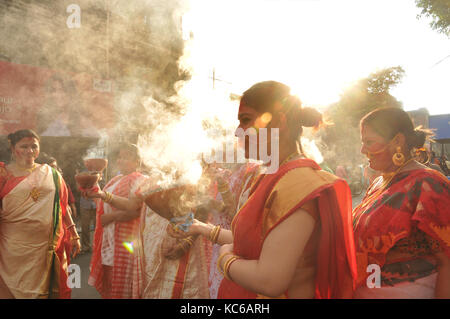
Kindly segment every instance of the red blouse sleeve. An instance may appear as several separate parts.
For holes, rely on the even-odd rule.
[[[450,257],[450,182],[441,174],[429,171],[429,175],[419,181],[417,181],[413,188],[415,188],[414,193],[418,195],[418,199],[415,212],[412,218],[414,221],[418,222],[417,227],[439,243],[443,251]]]

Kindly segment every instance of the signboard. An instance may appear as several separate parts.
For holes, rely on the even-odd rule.
[[[19,129],[29,128],[35,130],[40,136],[70,136],[99,137],[101,132],[107,132],[114,127],[116,120],[113,103],[112,85],[110,81],[95,79],[90,74],[70,74],[43,68],[0,61],[0,135],[6,135]]]
[[[435,132],[435,136],[432,138],[436,140],[450,139],[450,114],[444,114],[442,115],[433,115],[429,116],[429,128],[431,129],[435,129],[434,134]]]

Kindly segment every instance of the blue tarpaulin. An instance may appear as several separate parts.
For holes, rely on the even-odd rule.
[[[435,140],[450,139],[450,114],[444,114],[442,115],[430,115],[429,118],[429,128],[431,129],[435,129],[434,133],[436,135],[432,138]]]

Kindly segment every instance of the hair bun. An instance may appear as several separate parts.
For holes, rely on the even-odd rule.
[[[320,124],[323,123],[323,116],[320,112],[313,108],[307,107],[300,109],[299,119],[300,121],[300,125],[304,127],[319,127]]]
[[[412,141],[412,146],[416,148],[422,148],[424,145],[427,138],[430,134],[426,131],[420,128],[416,128],[414,131],[414,137]]]

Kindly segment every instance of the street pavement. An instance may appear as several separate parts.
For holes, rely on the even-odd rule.
[[[90,262],[92,253],[85,253],[81,255],[78,255],[75,259],[71,260],[71,264],[75,264],[80,267],[81,283],[80,288],[76,288],[76,287],[72,289],[72,299],[101,299],[100,295],[94,287],[88,285],[89,269]]]

